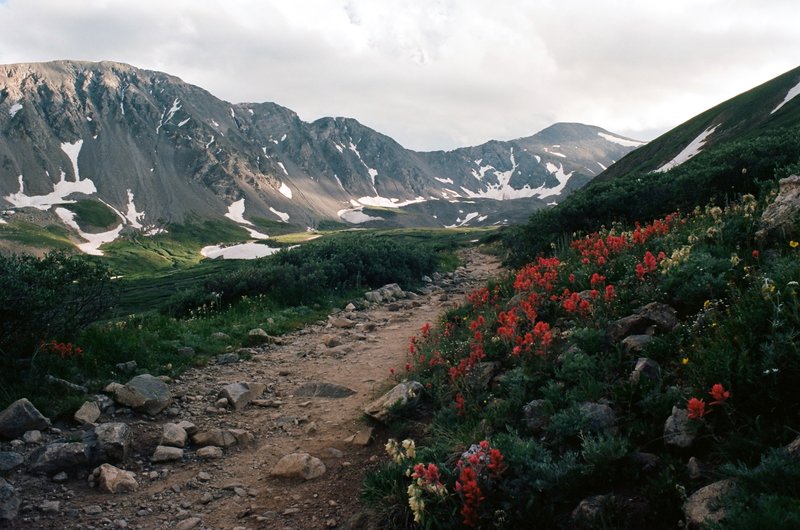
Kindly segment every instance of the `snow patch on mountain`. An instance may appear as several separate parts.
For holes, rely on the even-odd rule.
[[[103,244],[113,242],[119,235],[124,225],[124,223],[109,231],[100,233],[87,233],[83,231],[75,220],[76,213],[61,207],[55,209],[56,215],[66,224],[77,232],[79,236],[88,242],[76,245],[78,249],[87,254],[101,257],[104,253],[98,248]]]
[[[453,184],[453,180],[449,178],[446,178],[434,177],[436,180],[442,183],[447,184]]]
[[[687,161],[700,152],[707,139],[721,124],[718,124],[705,130],[688,145],[675,157],[654,171],[655,172],[665,172]]]
[[[776,106],[771,112],[772,115],[776,112],[792,99],[800,94],[800,83],[799,83],[789,90],[785,97],[783,101]]]
[[[130,189],[126,189],[128,198],[127,211],[125,217],[133,228],[142,229],[143,227],[139,220],[143,220],[145,213],[144,211],[140,212],[137,211],[134,202],[134,194]]]
[[[630,140],[622,138],[606,133],[602,132],[598,132],[597,135],[610,142],[627,147],[638,147],[646,143],[634,140]]]
[[[546,147],[543,147],[543,150],[548,154],[564,158],[568,157],[564,154],[559,152],[553,151]],[[551,147],[556,148],[560,148],[560,145],[554,145]]]
[[[12,105],[9,110],[9,114],[12,119],[23,107],[19,102],[18,102]]]
[[[472,220],[479,217],[481,213],[475,212],[467,214],[463,220],[459,216],[456,220],[454,224],[450,225],[445,225],[445,228],[449,228],[447,229],[462,227],[468,224]]]
[[[285,182],[281,182],[281,184],[278,191],[283,195],[289,199],[292,199],[293,195],[292,191]]]
[[[423,197],[418,197],[414,199],[402,201],[397,198],[387,198],[378,196],[374,197],[365,197],[358,198],[356,201],[359,205],[364,206],[382,207],[391,208],[398,208],[417,203],[424,202],[427,200]]]
[[[283,222],[288,222],[291,216],[287,213],[281,212],[277,210],[270,206],[269,210],[278,217]]]
[[[366,214],[360,209],[344,209],[337,212],[338,217],[346,222],[353,224],[360,224],[371,221],[379,221],[383,218],[370,216]]]
[[[254,259],[271,255],[280,251],[280,248],[273,248],[263,244],[251,242],[224,247],[217,245],[203,247],[200,252],[204,257],[212,259],[220,258],[227,259]]]
[[[289,174],[287,170],[282,162],[276,162],[286,175],[287,176],[289,176]],[[290,196],[289,198],[291,198]]]
[[[245,209],[245,199],[243,198],[238,201],[233,202],[228,208],[228,212],[224,216],[238,224],[243,228],[255,239],[267,239],[269,236],[248,227],[254,225],[243,217]]]

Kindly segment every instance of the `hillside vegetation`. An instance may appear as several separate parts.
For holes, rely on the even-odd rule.
[[[248,331],[259,327],[270,335],[279,335],[328,315],[332,309],[358,299],[365,290],[396,282],[408,289],[419,284],[423,275],[454,266],[453,250],[471,234],[464,232],[436,236],[424,230],[399,232],[334,234],[272,256],[247,262],[214,261],[162,275],[112,280],[115,261],[53,253],[42,258],[13,256],[0,258],[0,306],[3,310],[0,331],[0,409],[20,397],[28,397],[38,408],[51,415],[70,412],[84,401],[84,391],[98,391],[108,382],[125,375],[117,365],[135,360],[137,370],[156,374],[175,375],[189,366],[205,363],[210,357],[248,345]]]
[[[723,207],[709,206],[635,225],[614,224],[559,246],[550,257],[541,257],[478,291],[410,339],[406,377],[420,382],[426,390],[422,409],[398,410],[393,427],[398,439],[386,445],[392,459],[370,475],[362,488],[365,502],[392,528],[674,528],[684,517],[682,507],[694,490],[725,477],[737,484],[722,501],[727,516],[718,528],[797,528],[800,521],[800,459],[781,448],[799,435],[800,327],[800,244],[787,238],[768,245],[754,237],[764,200],[747,195]]]

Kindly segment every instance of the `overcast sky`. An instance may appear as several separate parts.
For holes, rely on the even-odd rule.
[[[800,65],[800,10],[795,0],[379,0],[0,0],[0,64],[61,59],[115,60],[176,75],[230,102],[273,101],[293,109],[307,122],[323,116],[350,116],[416,150],[435,150],[527,136],[557,121],[574,121],[597,125],[637,139],[649,140],[711,106]]]

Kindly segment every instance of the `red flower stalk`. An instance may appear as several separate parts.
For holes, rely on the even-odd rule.
[[[709,404],[713,405],[719,405],[724,404],[731,395],[729,391],[725,390],[723,386],[719,383],[713,385],[709,393],[715,400]]]

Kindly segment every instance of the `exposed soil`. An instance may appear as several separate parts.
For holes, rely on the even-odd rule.
[[[250,359],[231,364],[214,364],[190,370],[170,383],[170,389],[177,398],[171,413],[162,413],[154,418],[133,414],[102,417],[100,421],[125,421],[133,428],[135,439],[134,457],[120,467],[135,472],[140,488],[134,493],[111,495],[88,487],[87,470],[61,484],[20,472],[8,477],[20,494],[23,506],[12,528],[245,528],[296,529],[340,528],[360,510],[359,491],[365,471],[383,458],[384,435],[380,426],[365,419],[361,408],[401,378],[407,358],[408,340],[424,323],[434,321],[439,313],[499,270],[498,260],[471,249],[462,253],[465,269],[440,281],[432,293],[339,315],[355,321],[356,326],[349,329],[335,328],[327,322],[312,325],[282,338],[282,344],[258,347]],[[195,447],[189,446],[182,461],[153,465],[150,460],[165,422],[192,421],[201,431],[216,428],[244,429],[252,433],[256,441],[252,447],[229,446],[220,460],[200,460],[195,454]],[[308,481],[271,478],[269,472],[282,456],[294,452],[308,453],[324,461],[327,471],[322,477]],[[239,411],[215,408],[220,388],[231,382],[260,382],[269,385],[259,405],[251,404]],[[355,394],[339,399],[293,396],[296,389],[305,382],[331,382],[353,389]],[[374,427],[373,441],[365,446],[347,440],[353,435],[365,435]],[[329,348],[323,344],[324,335],[336,337],[342,345]],[[42,504],[46,501],[60,501],[55,513],[43,511]]]

